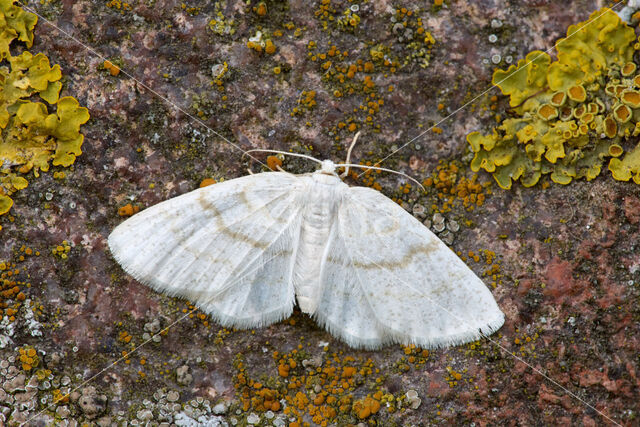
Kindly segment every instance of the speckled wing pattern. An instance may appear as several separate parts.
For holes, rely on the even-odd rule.
[[[376,348],[388,343],[413,343],[424,348],[436,348],[468,342],[492,333],[504,323],[504,317],[487,287],[457,256],[426,227],[395,203],[377,191],[362,187],[350,187],[338,210],[322,272],[323,292],[314,317],[333,334],[355,347]]]
[[[294,175],[280,172],[251,175],[202,188],[171,199],[144,210],[119,225],[110,235],[108,241],[111,252],[124,270],[141,282],[159,291],[188,299],[223,325],[238,327],[258,327],[278,321],[291,315],[295,299],[291,278],[295,246],[299,238],[301,207],[296,201],[297,189],[300,180]]]

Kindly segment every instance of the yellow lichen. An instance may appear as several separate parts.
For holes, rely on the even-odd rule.
[[[464,171],[456,161],[449,163],[441,161],[434,172],[431,176],[423,180],[422,184],[428,189],[435,189],[438,202],[431,205],[432,210],[443,213],[450,212],[455,205],[461,204],[466,210],[471,211],[477,207],[481,207],[484,203],[487,195],[491,193],[489,181],[482,184],[478,181],[478,174],[473,174],[469,179],[466,175]]]
[[[571,86],[567,91],[568,97],[573,101],[577,102],[578,103],[584,102],[586,99],[587,95],[586,91],[582,85]]]
[[[33,30],[38,19],[35,15],[25,12],[10,0],[0,0],[0,26],[4,29],[0,34],[0,58],[7,66],[0,67],[0,80],[3,84],[0,93],[0,126],[2,134],[0,141],[0,215],[6,213],[12,205],[11,194],[28,187],[28,181],[23,175],[33,171],[33,176],[38,177],[40,171],[49,171],[50,165],[67,167],[75,161],[76,156],[80,155],[83,136],[79,131],[82,124],[86,123],[89,118],[88,109],[79,106],[78,100],[71,97],[59,98],[62,74],[59,65],[51,66],[47,57],[41,53],[33,54],[26,50],[14,57],[10,51],[10,44],[15,39],[25,42],[27,47],[31,47],[33,42]]]
[[[558,117],[558,110],[554,106],[547,104],[543,104],[538,110],[538,114],[542,119],[546,121],[554,119]]]
[[[103,64],[104,69],[108,70],[112,76],[117,76],[120,72],[120,68],[109,60],[105,60]]]
[[[614,157],[609,168],[617,179],[630,179],[635,163],[631,154],[622,160],[614,158],[622,155],[631,136],[640,135],[640,125],[636,124],[640,102],[640,75],[635,75],[637,67],[633,59],[635,35],[633,29],[628,26],[610,9],[605,8],[593,13],[589,20],[567,29],[568,36],[556,43],[558,57],[554,62],[545,52],[535,51],[507,70],[495,70],[492,80],[508,97],[515,116],[505,119],[488,136],[474,131],[466,137],[475,155],[470,165],[473,171],[484,170],[491,173],[502,188],[509,189],[514,181],[519,179],[524,186],[534,186],[543,174],[549,174],[553,182],[567,184],[576,178],[594,179],[600,172],[607,157]]]
[[[634,150],[626,154],[624,158],[621,160],[615,157],[610,160],[609,169],[612,173],[614,179],[622,181],[627,181],[632,178],[636,184],[640,184],[640,146],[637,146]],[[616,154],[619,156],[621,151]]]
[[[211,185],[215,184],[217,182],[215,179],[211,178],[206,178],[202,180],[199,186],[199,188],[202,188]]]
[[[533,51],[528,54],[525,59],[520,60],[517,65],[510,66],[506,71],[500,70],[495,70],[492,80],[492,84],[499,86],[505,95],[510,95],[510,105],[513,107],[517,106],[529,97],[537,93],[547,86],[547,70],[551,61],[549,55],[544,52],[538,51]]]
[[[400,392],[398,396],[381,391],[385,378],[375,366],[373,360],[336,353],[329,353],[329,345],[319,354],[313,355],[301,344],[287,353],[272,351],[272,358],[278,368],[266,368],[274,374],[261,373],[259,380],[253,377],[254,364],[246,364],[242,356],[238,355],[234,363],[235,372],[233,382],[238,399],[238,409],[244,412],[255,411],[259,412],[280,411],[289,418],[289,426],[309,425],[303,420],[307,419],[320,426],[351,424],[353,419],[375,422],[379,412],[386,410],[391,414],[395,409],[394,402],[399,400],[404,393]],[[405,348],[406,357],[401,358],[396,366],[403,370],[411,369],[406,362],[416,366],[424,365],[429,355],[428,351],[412,345]]]
[[[2,28],[2,34],[0,34],[0,59],[4,59],[10,57],[10,53],[9,46],[14,39],[24,42],[29,49],[33,43],[33,30],[37,21],[37,16],[31,13],[27,13],[21,8],[15,5],[13,0],[2,0],[0,3],[0,28]]]
[[[272,170],[276,171],[280,167],[281,167],[283,162],[282,159],[277,156],[268,156],[267,159],[267,166]]]
[[[128,203],[118,209],[118,215],[121,216],[126,217],[131,216],[140,211],[138,206],[134,206],[130,203]]]

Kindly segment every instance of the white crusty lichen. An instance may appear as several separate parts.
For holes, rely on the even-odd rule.
[[[629,0],[626,6],[619,11],[616,12],[621,19],[629,24],[634,13],[640,9],[640,0]]]

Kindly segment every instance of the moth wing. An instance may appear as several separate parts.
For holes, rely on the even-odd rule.
[[[487,287],[456,255],[427,228],[398,205],[377,191],[361,187],[352,187],[338,209],[334,234],[329,244],[323,270],[323,291],[315,317],[335,335],[339,336],[352,346],[374,348],[389,342],[408,344],[412,343],[424,348],[434,348],[465,343],[496,331],[504,322],[504,316]]]
[[[163,293],[188,299],[225,326],[256,327],[266,325],[287,317],[291,314],[295,298],[292,282],[293,253],[299,239],[300,221],[300,207],[296,199],[300,192],[300,181],[295,175],[279,172],[270,172],[246,176],[201,188],[150,207],[123,222],[110,235],[108,241],[111,252],[126,272],[141,282]]]

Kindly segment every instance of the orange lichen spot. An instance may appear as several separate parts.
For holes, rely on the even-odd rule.
[[[200,188],[206,187],[215,184],[217,181],[215,179],[211,178],[205,178],[200,182],[199,187]]]
[[[622,104],[620,104],[613,108],[613,113],[614,117],[617,121],[621,123],[625,123],[629,121],[632,116],[632,112],[628,105]]]
[[[356,371],[356,368],[348,366],[343,368],[342,377],[345,378],[349,378],[355,375]]]
[[[270,169],[274,171],[278,170],[278,168],[282,166],[283,162],[279,157],[275,156],[271,155],[273,156],[268,156],[266,161],[269,168]]]
[[[257,52],[262,52],[262,47],[260,43],[251,40],[247,42],[247,48],[254,50]]]
[[[265,43],[265,52],[270,55],[275,53],[276,49],[276,47],[272,40],[268,39]]]
[[[257,6],[253,8],[253,10],[257,15],[261,16],[265,16],[267,13],[267,7],[265,3],[264,2],[260,2]]]
[[[59,403],[57,402],[68,403],[69,401],[69,394],[64,394],[58,389],[54,389],[52,393],[53,395],[53,403]]]
[[[617,124],[615,120],[610,116],[607,116],[604,120],[603,125],[604,123],[604,129],[605,135],[609,138],[614,138],[617,134]]]
[[[586,100],[587,94],[585,88],[581,85],[577,85],[569,88],[567,92],[568,97],[573,101],[578,102],[583,102]]]
[[[581,122],[586,124],[591,123],[594,119],[595,118],[593,113],[585,113],[581,118]],[[573,130],[575,130],[574,128]]]
[[[442,134],[443,130],[442,128],[436,126],[435,125],[432,129],[433,132],[437,134]]]
[[[129,333],[125,331],[122,331],[119,333],[118,340],[124,343],[128,343],[131,341],[132,337]]]
[[[379,411],[381,406],[379,401],[368,395],[365,399],[354,401],[352,408],[353,412],[361,419],[365,419]]]
[[[623,149],[620,145],[616,144],[612,144],[609,148],[608,151],[610,156],[611,155],[613,157],[618,157],[623,154],[624,150]]]
[[[636,90],[631,89],[627,89],[622,92],[620,98],[621,101],[632,108],[640,108],[640,92]]]
[[[560,91],[552,95],[550,102],[553,106],[559,107],[563,105],[564,105],[565,102],[567,98],[566,92]]]
[[[33,347],[29,346],[30,347],[23,347],[18,349],[19,355],[19,361],[21,362],[22,370],[29,371],[39,365],[39,359],[36,351]]]
[[[557,108],[553,106],[548,104],[543,104],[538,110],[538,116],[544,120],[547,121],[554,119],[558,117],[558,112]]]
[[[103,63],[103,67],[107,70],[109,71],[112,76],[117,76],[120,72],[120,68],[109,60],[105,60]]]
[[[118,215],[123,217],[127,216],[131,216],[138,212],[139,212],[140,208],[138,206],[134,206],[130,203],[128,203],[118,209]]]
[[[635,63],[633,62],[627,62],[621,69],[621,74],[626,77],[628,77],[635,73],[637,67]]]
[[[281,377],[288,377],[290,368],[289,365],[283,364],[279,364],[278,368],[278,372]]]

